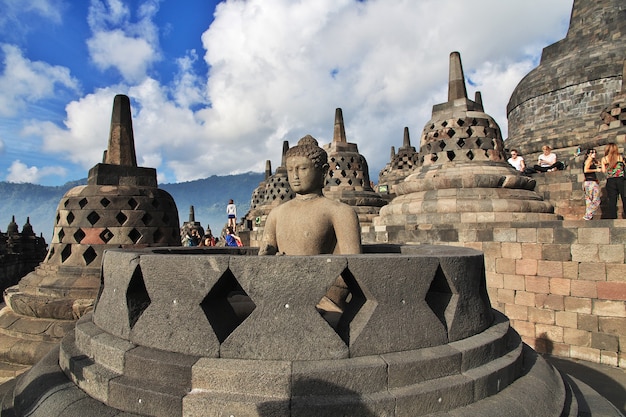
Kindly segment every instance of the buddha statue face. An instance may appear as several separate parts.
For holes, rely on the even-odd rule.
[[[322,190],[324,183],[324,179],[325,173],[322,167],[317,167],[311,159],[305,156],[292,156],[286,159],[286,166],[289,184],[292,190],[298,194],[305,194],[318,193]]]
[[[291,148],[286,152],[286,159],[285,164],[287,171],[288,178],[291,189],[298,194],[302,194],[321,193],[324,185],[325,176],[328,169],[327,158],[326,152],[318,146],[317,140],[309,135],[307,135],[298,141],[298,145]]]

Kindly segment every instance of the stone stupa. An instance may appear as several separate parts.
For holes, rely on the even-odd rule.
[[[536,221],[556,219],[552,205],[546,202],[534,191],[535,181],[515,171],[506,161],[503,142],[499,127],[493,118],[484,112],[481,101],[468,100],[460,55],[457,51],[450,54],[450,71],[448,101],[434,106],[431,120],[425,126],[421,137],[420,166],[395,188],[397,195],[389,204],[381,209],[380,216],[374,219],[374,226],[398,227],[409,232],[425,225],[458,225],[472,223],[530,220]]]
[[[512,94],[507,107],[508,127],[509,136],[505,143],[508,149],[517,148],[530,166],[536,161],[543,145],[550,145],[564,163],[571,159],[579,165],[583,162],[572,159],[578,147],[586,148],[598,133],[599,121],[597,115],[621,92],[623,61],[626,56],[626,10],[623,0],[574,0],[568,30],[565,38],[544,48],[539,65],[521,80]]]
[[[275,207],[294,198],[295,194],[291,189],[289,185],[285,163],[285,154],[289,147],[289,141],[283,141],[281,157],[281,164],[271,176],[271,166],[267,161],[265,174],[267,179],[258,186],[263,187],[263,191],[256,191],[259,197],[259,200],[254,209],[247,214],[246,219],[253,220],[252,230],[250,232],[250,246],[258,247],[262,239],[266,218],[270,211]]]
[[[18,284],[6,290],[4,296],[6,306],[0,312],[0,361],[12,364],[32,365],[59,342],[66,332],[73,328],[76,320],[91,309],[100,287],[100,273],[103,254],[106,249],[155,246],[180,246],[178,213],[174,200],[167,192],[158,188],[155,168],[137,167],[132,125],[130,101],[127,96],[119,95],[114,98],[108,147],[105,153],[103,163],[96,164],[89,172],[87,185],[74,187],[63,196],[58,205],[52,241],[46,258],[35,270],[21,279]]]
[[[378,215],[381,207],[388,203],[371,187],[368,165],[364,156],[359,153],[357,144],[348,142],[346,136],[343,117],[341,108],[337,108],[335,112],[334,131],[332,142],[322,147],[327,151],[329,168],[323,193],[327,197],[348,204],[355,210],[362,226],[370,225],[373,218]]]
[[[380,187],[386,187],[386,192],[389,197],[395,197],[395,186],[405,180],[419,164],[419,154],[414,146],[411,145],[409,131],[409,127],[404,127],[403,145],[399,148],[397,154],[393,145],[391,148],[390,162],[379,172],[379,182],[378,186],[380,194],[386,197]]]

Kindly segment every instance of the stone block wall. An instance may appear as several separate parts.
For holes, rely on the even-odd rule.
[[[579,84],[569,85],[550,94],[541,95],[531,98],[522,105],[512,108],[508,114],[509,126],[509,138],[516,138],[507,142],[508,147],[517,147],[523,155],[541,152],[541,146],[548,144],[555,149],[574,147],[588,142],[597,134],[601,121],[598,116],[620,90],[621,86],[621,79],[616,76],[612,78],[596,79]],[[558,121],[564,119],[568,120],[566,129]],[[521,122],[527,120],[532,120],[531,124]],[[533,158],[530,162],[534,162],[537,158]]]
[[[507,315],[526,343],[540,352],[626,368],[626,243],[626,220],[571,221],[494,223],[490,224],[468,224],[441,226],[421,225],[410,231],[407,227],[380,227],[363,231],[364,241],[393,242],[399,235],[406,241],[471,247],[484,252],[488,292],[493,307]]]
[[[492,305],[507,315],[523,340],[539,352],[580,359],[615,366],[626,367],[626,278],[625,252],[626,221],[603,220],[582,225],[577,222],[563,222],[563,227],[512,228],[494,229],[494,242],[466,244],[484,250],[487,261],[487,283]],[[621,228],[613,227],[620,222]]]

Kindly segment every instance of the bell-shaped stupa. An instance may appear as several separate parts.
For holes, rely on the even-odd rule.
[[[418,165],[419,161],[419,154],[414,146],[411,145],[409,131],[409,127],[404,127],[403,145],[399,148],[396,154],[395,149],[392,145],[391,150],[390,161],[379,174],[379,192],[383,195],[383,187],[390,196],[395,196],[395,186],[399,183],[403,182],[406,177],[411,174]]]
[[[329,170],[327,174],[323,193],[327,197],[349,205],[357,212],[361,226],[371,224],[371,219],[378,215],[379,209],[387,203],[371,186],[367,161],[359,152],[357,144],[347,142],[343,117],[341,108],[337,108],[335,114],[333,142],[323,146],[328,155]]]
[[[87,185],[74,187],[63,196],[58,206],[52,241],[46,258],[35,270],[21,279],[19,284],[7,289],[4,296],[6,307],[0,311],[0,333],[4,340],[0,347],[0,362],[31,365],[58,343],[64,334],[74,326],[75,320],[91,309],[101,283],[100,272],[103,253],[105,249],[154,246],[180,246],[178,212],[173,197],[157,186],[156,169],[137,166],[132,125],[130,102],[128,96],[118,95],[114,100],[108,146],[103,162],[90,169]]]
[[[428,224],[452,224],[524,220],[556,220],[552,205],[546,202],[534,191],[535,181],[518,173],[506,162],[500,128],[492,117],[485,113],[480,99],[476,101],[468,100],[459,52],[453,52],[450,56],[450,71],[448,101],[434,106],[431,120],[426,124],[421,137],[420,166],[395,188],[397,195],[390,204],[382,208],[379,217],[374,220],[374,225],[381,226],[395,225],[400,226]]]
[[[246,219],[251,219],[253,224],[250,236],[250,246],[259,246],[262,238],[266,219],[270,211],[275,207],[294,198],[295,194],[289,185],[285,160],[285,154],[289,147],[288,141],[283,141],[281,160],[281,164],[271,176],[271,166],[267,160],[265,174],[266,178],[257,188],[254,193],[258,194],[258,201],[255,205],[251,205],[250,212],[246,215]]]

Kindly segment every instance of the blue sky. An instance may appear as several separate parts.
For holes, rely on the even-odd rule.
[[[448,53],[460,51],[471,97],[480,89],[486,111],[496,119],[506,136],[506,103],[519,80],[537,65],[542,48],[565,37],[573,1],[434,0],[230,0],[222,2],[201,0],[0,0],[0,180],[55,185],[86,177],[88,169],[100,161],[107,144],[112,101],[115,93],[131,96],[138,165],[157,168],[160,182],[181,182],[209,176],[264,170],[265,160],[271,160],[274,168],[279,164],[283,139],[292,143],[310,133],[323,144],[332,140],[335,107],[342,107],[349,142],[355,142],[368,161],[373,180],[389,158],[389,147],[402,145],[403,126],[409,126],[413,145],[418,147],[421,130],[430,118],[432,106],[447,99]]]

